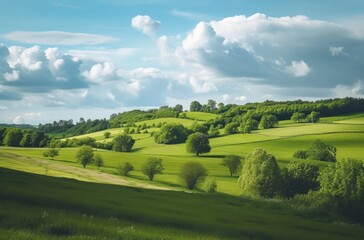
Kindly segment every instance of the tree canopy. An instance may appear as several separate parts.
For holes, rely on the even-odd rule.
[[[126,134],[122,134],[114,138],[112,142],[113,146],[112,148],[114,151],[121,152],[130,152],[135,142],[135,140],[130,136]]]
[[[179,174],[180,179],[186,184],[187,188],[191,190],[193,189],[200,184],[204,182],[206,177],[208,173],[207,169],[200,164],[201,163],[190,161],[192,162],[187,162],[182,166],[180,171]]]
[[[148,176],[149,180],[152,181],[153,181],[155,173],[156,174],[162,174],[164,168],[162,164],[162,160],[161,158],[153,157],[149,157],[144,163],[141,167],[141,170],[144,175]]]
[[[155,142],[161,144],[171,144],[184,143],[186,140],[189,132],[187,128],[186,128],[181,124],[173,123],[169,123],[162,126],[159,132],[155,133],[154,136]]]
[[[222,164],[223,166],[227,166],[230,172],[230,176],[231,176],[236,173],[237,173],[241,166],[241,157],[237,155],[228,155],[223,159]]]
[[[241,175],[239,179],[239,183],[243,194],[254,197],[272,198],[276,194],[278,185],[279,184],[280,174],[279,168],[275,158],[272,154],[268,154],[264,149],[260,148],[256,148],[253,152],[251,152],[246,156],[244,166],[243,164]]]
[[[88,146],[82,146],[77,150],[76,155],[76,157],[79,163],[80,162],[83,166],[85,168],[90,162],[91,164],[94,160],[94,155],[92,147]]]
[[[195,156],[199,156],[200,154],[210,152],[211,148],[209,142],[208,136],[205,134],[199,132],[189,135],[186,144],[186,148],[187,152],[193,153],[197,155]]]

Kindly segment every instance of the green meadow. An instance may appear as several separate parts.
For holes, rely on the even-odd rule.
[[[102,156],[105,165],[99,170],[93,165],[88,165],[85,169],[76,160],[75,155],[77,148],[60,148],[60,154],[52,161],[43,156],[45,149],[37,148],[18,148],[0,147],[1,187],[0,235],[8,239],[99,239],[101,235],[106,239],[275,239],[360,239],[364,233],[363,228],[331,222],[338,217],[325,212],[314,216],[288,206],[286,202],[278,200],[255,200],[243,199],[237,183],[238,175],[231,177],[227,168],[221,165],[222,159],[228,154],[236,154],[242,157],[258,147],[265,149],[276,157],[278,164],[282,167],[292,161],[305,161],[317,164],[321,169],[331,163],[309,160],[301,160],[293,158],[293,153],[299,149],[307,149],[312,142],[318,139],[337,147],[337,159],[354,158],[364,160],[364,115],[354,115],[325,118],[319,123],[294,123],[287,121],[281,122],[277,128],[254,131],[250,134],[240,134],[226,135],[210,139],[211,152],[197,157],[186,152],[186,144],[165,145],[156,143],[149,133],[131,134],[136,141],[132,151],[128,153],[94,149]],[[186,162],[191,160],[199,162],[209,170],[208,180],[214,179],[217,184],[217,194],[206,194],[200,189],[188,192],[178,177],[181,166]],[[147,157],[162,157],[165,170],[162,175],[156,175],[154,181],[149,181],[147,177],[141,173],[141,166]],[[80,136],[79,137],[91,136],[100,141],[105,141],[104,132],[112,132],[108,142],[115,136],[123,132],[123,128],[116,128]],[[126,160],[135,166],[129,177],[119,176],[115,168]],[[172,122],[173,119],[156,119],[137,123],[150,125],[162,122]],[[188,119],[174,119],[174,121],[190,127],[195,120]],[[317,219],[317,215],[323,217],[325,221]],[[158,127],[147,129],[158,131]],[[199,121],[206,117],[201,115]]]

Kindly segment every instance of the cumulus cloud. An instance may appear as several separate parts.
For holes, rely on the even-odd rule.
[[[311,68],[302,60],[300,61],[292,61],[291,65],[286,67],[286,72],[293,75],[295,77],[303,77],[307,75],[311,72]]]
[[[161,25],[160,21],[155,20],[150,17],[151,16],[145,15],[138,15],[134,17],[133,17],[131,21],[131,26],[144,34],[148,35],[150,36],[154,34],[160,26]]]
[[[189,80],[190,85],[191,83],[192,91],[195,93],[207,93],[212,91],[216,91],[218,90],[214,83],[210,82],[204,82],[199,80],[193,76],[191,76]]]
[[[235,100],[243,102],[247,100],[247,97],[245,96],[237,96],[239,97],[235,97]]]
[[[331,46],[329,49],[330,52],[332,56],[336,56],[343,55],[343,56],[347,55],[344,51],[344,47],[335,47]]]
[[[99,83],[103,81],[114,80],[116,79],[116,69],[113,63],[111,62],[106,62],[102,63],[98,63],[92,66],[90,70],[89,71],[85,71],[83,74],[86,78],[93,82]]]
[[[67,46],[76,45],[95,45],[113,42],[119,40],[116,38],[102,35],[81,33],[76,33],[56,31],[46,31],[42,32],[26,31],[15,31],[0,35],[0,39],[1,38],[12,41],[31,44],[57,45],[63,45]]]
[[[1,86],[7,86],[20,89],[21,91],[28,92],[48,92],[57,89],[67,89],[86,88],[88,87],[88,83],[80,73],[80,68],[82,61],[78,58],[64,53],[58,50],[58,48],[49,48],[42,50],[40,46],[35,46],[27,48],[15,46],[10,47],[0,46],[0,82]]]
[[[15,124],[23,124],[24,122],[24,118],[21,116],[16,116],[13,120],[12,122]]]

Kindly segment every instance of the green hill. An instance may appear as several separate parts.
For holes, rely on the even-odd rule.
[[[328,223],[313,220],[298,216],[305,214],[278,201],[260,201],[215,194],[191,194],[182,192],[166,191],[159,191],[82,182],[67,179],[42,176],[0,168],[0,227],[0,235],[2,239],[148,239],[294,239],[362,239],[364,232],[363,227],[339,223]],[[326,221],[331,219],[330,213],[322,213]]]

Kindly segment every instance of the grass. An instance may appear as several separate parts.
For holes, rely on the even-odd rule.
[[[186,112],[186,117],[190,119],[202,121],[207,121],[212,120],[219,116],[218,114],[209,113],[199,112]]]
[[[181,192],[151,190],[83,182],[61,178],[54,178],[0,168],[1,179],[0,184],[0,234],[3,239],[293,239],[362,239],[364,228],[352,225],[339,223],[330,223],[332,219],[330,213],[325,214],[325,221],[316,221],[306,218],[300,217],[301,213],[280,201],[272,201],[252,200],[218,194],[192,194]]]

